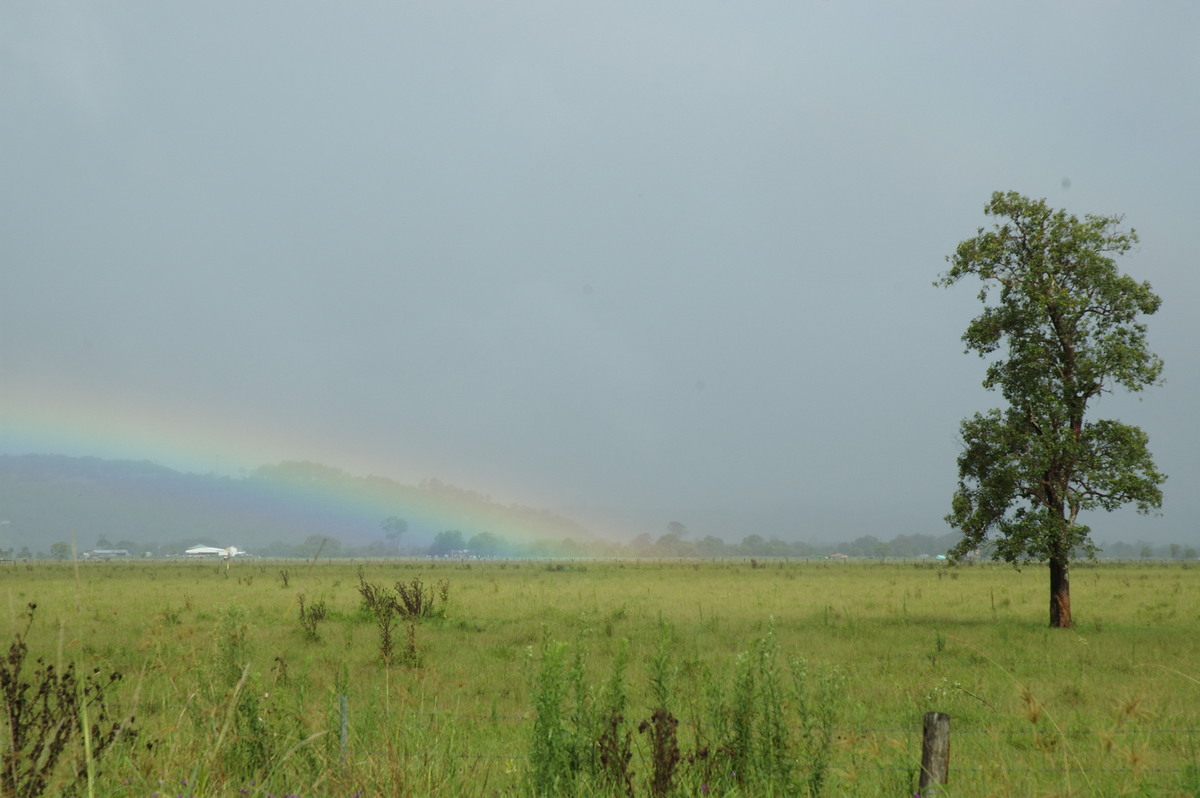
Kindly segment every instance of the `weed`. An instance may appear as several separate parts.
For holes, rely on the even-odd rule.
[[[755,764],[760,783],[767,785],[768,789],[792,795],[792,753],[793,743],[785,714],[788,702],[784,687],[780,660],[780,650],[775,636],[774,623],[772,618],[766,637],[756,643],[753,651],[756,661],[758,679],[757,700],[759,717]]]
[[[628,661],[628,641],[622,640],[614,661],[613,672],[602,694],[599,712],[599,730],[597,741],[600,780],[611,789],[633,796],[633,779],[630,767],[632,756],[631,743],[632,735],[624,723],[627,701],[625,686],[625,671]]]
[[[651,717],[639,725],[639,733],[649,733],[651,757],[651,771],[648,781],[651,796],[666,796],[671,792],[677,767],[682,759],[677,739],[678,721],[671,712],[672,696],[675,675],[670,666],[669,650],[670,644],[670,627],[661,622],[659,650],[650,663],[650,686],[655,705]]]
[[[318,623],[326,619],[327,613],[327,606],[323,600],[318,600],[309,606],[305,605],[305,597],[303,593],[298,595],[299,615],[300,623],[305,639],[316,642],[320,639],[317,629]]]
[[[396,610],[405,619],[444,617],[445,611],[444,606],[448,600],[449,586],[446,580],[439,581],[436,592],[442,600],[442,608],[435,608],[434,587],[425,585],[417,575],[408,583],[398,582],[394,585],[397,599]]]
[[[247,613],[244,608],[234,605],[226,608],[220,618],[215,633],[217,655],[214,663],[217,670],[217,683],[233,686],[239,681],[248,661],[247,628]]]
[[[0,694],[3,698],[5,717],[5,747],[0,759],[0,793],[18,798],[42,796],[74,737],[83,732],[85,755],[76,754],[72,763],[72,781],[80,781],[119,736],[133,737],[132,717],[125,723],[109,721],[105,693],[121,679],[121,673],[113,672],[105,679],[98,668],[79,679],[74,661],[60,669],[38,657],[28,678],[24,672],[28,651],[25,641],[34,619],[36,604],[27,605],[25,626],[15,633],[7,655],[0,663]]]
[[[530,752],[531,781],[534,794],[540,796],[571,794],[575,774],[571,768],[571,746],[561,709],[567,692],[564,671],[565,645],[551,643],[545,634],[541,650],[541,663],[537,676],[533,694],[535,717]]]
[[[729,707],[720,706],[717,710],[728,718],[727,735],[723,739],[719,749],[728,761],[728,770],[737,779],[744,780],[751,772],[750,764],[753,753],[754,723],[757,706],[755,699],[755,678],[753,657],[748,652],[738,655],[735,664],[734,693]]]
[[[393,664],[395,657],[395,643],[392,637],[393,623],[397,617],[408,620],[407,643],[402,660],[403,664],[413,667],[419,666],[420,658],[416,647],[415,621],[422,618],[444,617],[444,604],[449,591],[448,583],[443,580],[438,585],[438,594],[443,598],[443,608],[435,608],[434,589],[423,584],[418,576],[409,583],[397,582],[394,593],[379,585],[367,582],[360,569],[358,589],[363,602],[363,609],[375,619],[379,633],[379,649],[381,659],[386,666]]]
[[[280,656],[275,656],[271,672],[274,685],[273,689],[277,689],[282,686],[286,686],[290,681],[287,662]]]
[[[407,625],[406,634],[406,643],[403,655],[402,662],[405,666],[415,668],[420,666],[420,658],[417,650],[416,641],[416,624],[410,621]]]
[[[845,700],[845,679],[839,671],[824,669],[812,677],[804,660],[794,659],[791,664],[794,686],[794,695],[797,702],[800,721],[799,751],[801,764],[807,773],[806,779],[809,794],[814,797],[821,794],[827,781],[834,747],[834,730]]]
[[[573,770],[594,775],[598,771],[597,748],[594,739],[596,733],[593,704],[589,681],[586,676],[584,636],[586,630],[581,626],[578,632],[572,663],[568,674],[574,705],[570,718],[571,730],[571,766]]]
[[[395,617],[394,613],[388,610],[376,611],[376,618],[379,635],[379,651],[382,662],[387,667],[392,666],[394,655],[394,642],[392,638],[392,628]]]
[[[394,611],[392,603],[394,599],[385,589],[376,584],[367,582],[363,576],[360,569],[358,590],[361,596],[363,608],[372,616],[377,616],[383,613],[390,613]]]
[[[649,732],[651,751],[651,773],[648,780],[649,794],[658,797],[669,795],[673,786],[675,771],[681,759],[681,755],[677,739],[678,720],[665,708],[660,707],[655,709],[650,719],[642,722],[639,726],[639,733]]]

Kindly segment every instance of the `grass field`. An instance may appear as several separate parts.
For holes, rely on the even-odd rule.
[[[724,561],[301,562],[297,561],[22,563],[0,569],[7,606],[5,648],[28,626],[24,682],[35,684],[35,660],[123,677],[104,688],[109,723],[132,714],[137,737],[120,736],[91,756],[104,727],[67,743],[45,791],[124,796],[625,795],[914,795],[923,714],[934,709],[952,715],[950,781],[943,795],[1200,795],[1200,568],[1177,564],[1077,565],[1071,578],[1076,630],[1048,629],[1046,570],[981,564]],[[386,644],[378,615],[364,606],[363,582],[392,597],[397,583],[422,593],[425,617],[392,617]],[[73,761],[90,762],[93,771],[75,781]],[[10,721],[3,756],[13,763],[12,730]],[[101,707],[91,704],[87,724],[95,724]],[[16,668],[10,649],[5,674]]]

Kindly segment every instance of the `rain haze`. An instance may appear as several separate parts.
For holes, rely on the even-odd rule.
[[[1153,286],[1165,304],[1148,322],[1151,347],[1166,360],[1165,383],[1137,397],[1107,396],[1092,411],[1144,427],[1166,482],[1162,517],[1091,515],[1096,539],[1196,542],[1200,375],[1197,199],[1200,195],[1200,6],[1193,3],[701,2],[2,3],[0,15],[0,453],[42,452],[151,460],[184,470],[233,474],[283,460],[309,460],[413,483],[432,477],[512,502],[555,510],[620,540],[680,521],[696,536],[829,540],[945,532],[962,418],[1003,401],[980,387],[986,363],[963,352],[960,334],[979,309],[975,285],[933,288],[956,244],[990,222],[981,211],[993,190],[1014,190],[1078,214],[1122,214],[1143,241],[1118,267]]]

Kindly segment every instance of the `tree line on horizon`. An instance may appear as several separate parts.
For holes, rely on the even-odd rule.
[[[446,530],[436,535],[431,543],[404,545],[394,535],[363,545],[350,545],[331,535],[311,535],[299,543],[276,541],[247,552],[251,556],[269,558],[324,559],[433,557],[455,559],[607,558],[715,559],[756,557],[769,558],[819,559],[842,555],[856,559],[921,559],[946,555],[959,543],[958,533],[898,535],[887,541],[868,535],[837,543],[788,541],[752,534],[732,543],[714,535],[690,541],[685,534],[671,531],[656,538],[645,533],[628,542],[560,540],[516,541],[486,531],[468,537],[459,530]],[[81,549],[64,540],[52,543],[47,551],[31,551],[28,546],[0,548],[0,559],[35,560],[68,560],[93,550],[124,550],[130,558],[182,557],[191,545],[222,546],[211,537],[159,544],[119,539],[114,542],[102,534],[91,549]],[[1097,547],[1095,556],[1102,559],[1129,560],[1145,559],[1186,561],[1200,558],[1197,548],[1191,545],[1117,542]],[[1090,553],[1082,547],[1073,554],[1076,561],[1087,559]],[[990,550],[979,551],[972,559],[992,559]]]

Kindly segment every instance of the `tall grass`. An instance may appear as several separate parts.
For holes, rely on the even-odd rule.
[[[798,563],[760,559],[755,569],[747,562],[576,562],[556,571],[531,563],[471,563],[469,568],[430,562],[323,563],[290,570],[287,589],[280,589],[280,563],[235,562],[229,571],[203,563],[80,563],[78,581],[70,565],[38,564],[0,572],[9,607],[8,638],[28,646],[30,660],[55,661],[61,647],[83,672],[142,674],[106,689],[109,718],[138,717],[138,738],[116,737],[103,753],[77,735],[46,782],[48,795],[66,790],[81,763],[94,763],[94,794],[399,795],[911,795],[923,712],[936,709],[953,715],[952,795],[1189,794],[1197,782],[1200,716],[1200,569],[1168,565],[1076,566],[1073,582],[1078,628],[1068,632],[1043,628],[1044,572],[982,565],[954,568],[924,563]],[[410,658],[396,639],[390,664],[380,656],[378,617],[363,610],[362,583],[411,586],[418,577],[432,614],[411,621]],[[296,617],[298,595],[320,596],[324,611],[312,634]],[[19,607],[36,600],[40,622],[27,628]]]

